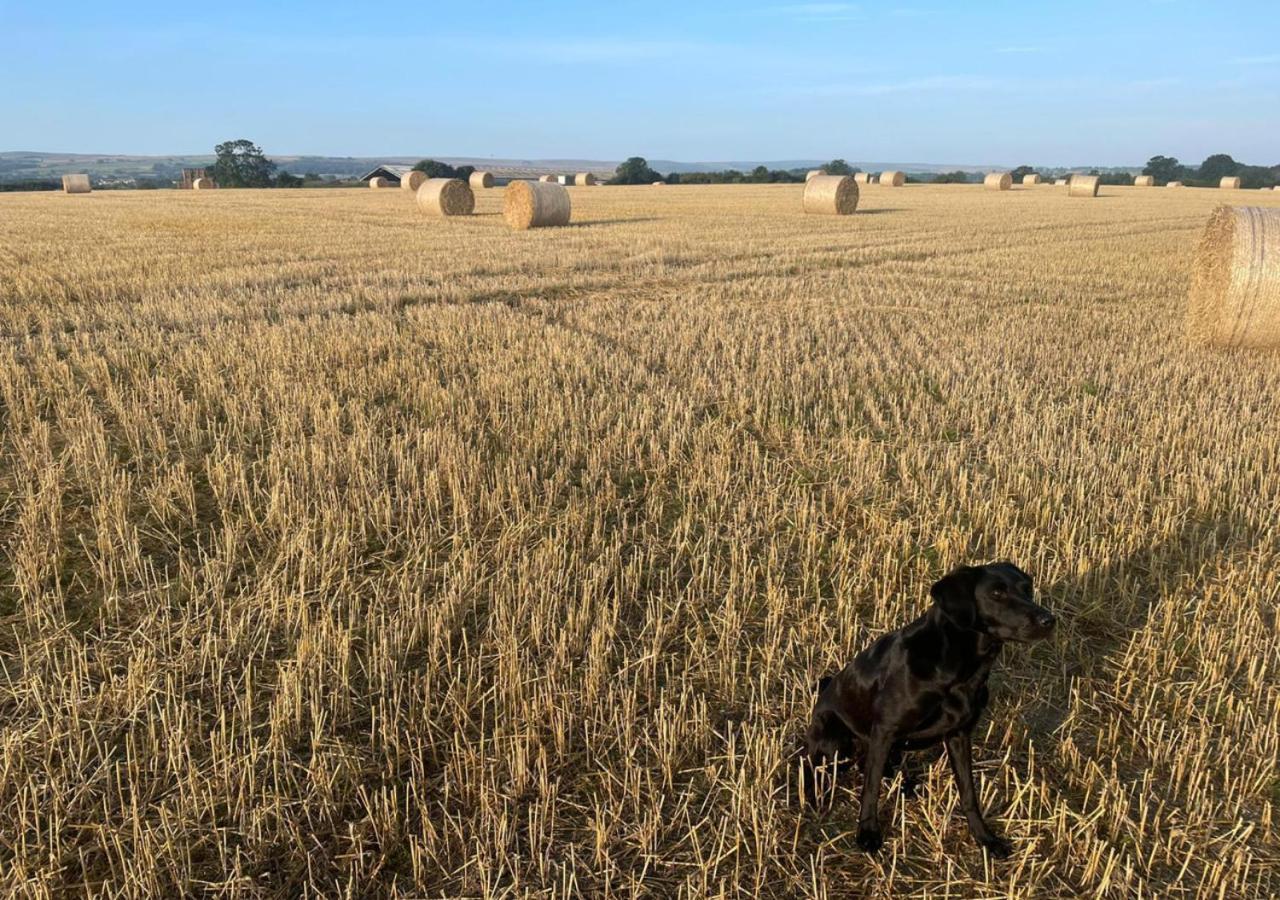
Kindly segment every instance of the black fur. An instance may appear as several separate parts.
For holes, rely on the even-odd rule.
[[[1031,577],[1010,562],[957,568],[932,586],[933,607],[915,621],[874,641],[836,675],[822,679],[806,740],[811,796],[816,789],[816,769],[862,754],[864,776],[857,843],[871,853],[883,845],[878,819],[879,782],[896,767],[903,753],[944,743],[971,833],[993,855],[1007,857],[1012,847],[987,826],[978,806],[971,765],[971,731],[988,703],[987,679],[1004,641],[1034,641],[1051,634],[1055,621],[1052,613],[1035,602]],[[915,780],[904,777],[904,794],[913,795]]]

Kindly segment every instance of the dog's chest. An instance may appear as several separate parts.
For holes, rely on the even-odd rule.
[[[905,737],[910,740],[926,740],[937,739],[953,732],[971,727],[986,707],[988,699],[987,680],[991,666],[987,664],[979,667],[967,677],[942,685],[922,698],[912,722],[907,723],[907,733]]]

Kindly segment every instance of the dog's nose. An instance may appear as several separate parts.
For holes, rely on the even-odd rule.
[[[1043,611],[1035,616],[1035,622],[1041,629],[1052,629],[1056,623],[1056,619],[1054,615],[1047,611]]]

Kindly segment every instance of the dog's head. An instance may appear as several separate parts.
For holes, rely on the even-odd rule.
[[[931,587],[931,596],[946,617],[960,627],[982,631],[1000,640],[1011,641],[1034,641],[1046,637],[1052,632],[1056,619],[1049,610],[1035,602],[1032,578],[1011,562],[999,562],[981,566],[960,566],[938,581]]]

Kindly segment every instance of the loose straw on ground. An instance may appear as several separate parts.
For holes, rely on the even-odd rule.
[[[820,175],[807,180],[803,195],[803,208],[805,213],[829,215],[848,215],[855,212],[859,198],[859,186],[852,176]]]
[[[433,178],[423,182],[416,192],[416,202],[420,210],[428,214],[442,217],[465,216],[473,212],[475,203],[474,195],[467,182],[456,178]]]
[[[1280,209],[1221,206],[1209,218],[1195,261],[1187,314],[1187,334],[1192,343],[1223,348],[1235,347],[1280,349]]]
[[[1070,180],[1067,194],[1071,197],[1096,197],[1099,189],[1099,176],[1073,175]]]
[[[1000,191],[1009,191],[1012,187],[1012,174],[1005,172],[993,172],[986,175],[984,181],[984,187],[989,190]]]
[[[571,213],[570,193],[560,184],[543,182],[513,181],[505,189],[503,199],[503,214],[506,221],[512,228],[519,230],[542,227],[561,226],[569,224]]]

